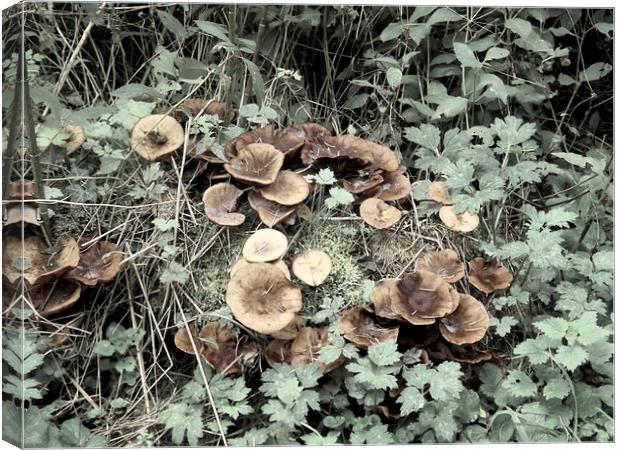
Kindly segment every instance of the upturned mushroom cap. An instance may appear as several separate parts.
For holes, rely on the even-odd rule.
[[[230,269],[229,274],[230,277],[233,277],[240,269],[245,268],[255,263],[247,261],[245,258],[241,257],[236,261]],[[274,261],[268,262],[283,272],[287,279],[291,280],[291,275],[289,270],[286,264],[283,260],[279,259]]]
[[[364,222],[373,227],[379,229],[389,228],[401,219],[401,211],[394,207],[377,198],[368,198],[361,203],[360,208],[360,215]]]
[[[395,309],[403,318],[416,325],[433,323],[431,322],[436,318],[442,317],[454,310],[454,304],[455,300],[450,291],[449,286],[444,280],[434,273],[422,270],[406,274],[398,284],[398,288],[400,295],[398,300],[394,305]]]
[[[332,262],[330,257],[324,252],[320,250],[307,250],[298,255],[293,259],[292,266],[293,273],[304,283],[310,286],[317,286],[323,283],[327,278],[332,268]]]
[[[395,308],[394,303],[398,301],[399,294],[398,285],[399,279],[392,278],[390,279],[386,279],[376,284],[371,291],[370,298],[374,306],[375,315],[382,318],[392,320],[401,320],[402,318]]]
[[[261,195],[266,199],[282,205],[295,205],[304,201],[308,196],[310,192],[309,185],[301,175],[289,170],[284,170],[279,172],[274,182],[264,187],[260,188]]]
[[[479,223],[479,215],[466,212],[458,214],[454,213],[454,206],[442,206],[439,211],[439,216],[442,222],[450,229],[456,231],[465,233],[470,232],[477,228]]]
[[[446,183],[442,181],[434,181],[436,182],[431,182],[427,189],[427,193],[429,198],[435,201],[444,205],[451,205],[453,202],[449,192],[448,187]]]
[[[461,261],[457,252],[451,249],[446,249],[446,250],[426,252],[416,263],[415,270],[424,270],[435,273],[449,283],[455,283],[464,277],[464,265]]]
[[[291,363],[292,354],[291,352],[292,340],[286,340],[274,339],[269,343],[265,349],[265,356],[268,364],[272,367],[279,363]]]
[[[380,186],[381,189],[377,197],[385,201],[399,200],[408,197],[410,194],[411,188],[411,184],[406,176],[397,171],[393,172],[385,172],[383,175],[384,181]]]
[[[303,318],[298,315],[295,315],[294,319],[286,326],[282,329],[276,332],[271,334],[271,336],[279,340],[286,341],[293,341],[298,334],[300,330],[304,327],[305,321]]]
[[[243,214],[234,212],[237,207],[237,203],[243,192],[235,186],[229,183],[219,183],[206,189],[203,195],[203,202],[205,206],[205,211],[208,218],[212,221],[219,225],[226,226],[236,226],[240,225],[246,220]]]
[[[300,330],[296,338],[292,341],[291,348],[291,364],[295,367],[315,362],[326,373],[334,369],[343,363],[344,359],[343,356],[330,363],[323,363],[319,361],[320,352],[322,348],[330,344],[328,326],[318,328],[312,327],[305,327]]]
[[[312,123],[300,123],[291,125],[281,131],[278,135],[279,138],[284,139],[296,139],[301,140],[305,143],[310,143],[316,141],[318,138],[331,136],[331,132],[320,124]]]
[[[253,330],[265,334],[274,333],[284,328],[294,319],[295,315],[302,307],[302,299],[301,290],[285,277],[282,271],[270,264],[258,263],[238,270],[228,283],[226,295],[226,302],[230,308],[233,315],[240,323]]]
[[[238,332],[230,326],[226,325],[221,325],[216,322],[210,322],[201,329],[199,337],[204,343],[200,354],[204,357],[209,364],[217,373],[232,374],[243,373],[246,367],[251,366],[258,355],[258,346],[252,342],[248,342],[246,337],[239,337]]]
[[[203,342],[198,339],[198,332],[195,323],[191,323],[186,326],[181,327],[175,334],[174,339],[175,346],[179,349],[185,353],[190,354],[196,354],[196,351],[194,351],[194,347],[192,344],[192,339],[198,354],[200,354],[204,345]]]
[[[7,198],[11,200],[35,199],[37,195],[36,191],[36,187],[35,183],[29,180],[21,179],[22,180],[15,181],[8,184],[7,193]]]
[[[480,341],[484,336],[489,326],[490,321],[489,316],[483,304],[470,295],[460,294],[460,298],[459,305],[453,313],[442,318],[439,325],[441,333],[446,340],[452,343],[460,345],[465,344],[471,344]]]
[[[88,286],[94,286],[111,280],[118,274],[123,257],[123,254],[118,246],[108,241],[98,241],[79,255],[79,261],[76,267],[68,271],[64,276],[65,279],[76,281]]]
[[[175,110],[175,118],[180,121],[183,121],[183,116],[188,115],[192,117],[196,117],[200,114],[209,115],[216,115],[223,119],[227,117],[231,120],[234,116],[234,112],[226,110],[226,106],[224,102],[217,101],[198,98],[185,99]]]
[[[75,239],[67,236],[60,238],[55,246],[48,248],[44,240],[37,236],[31,236],[23,239],[10,235],[3,238],[3,264],[2,271],[4,279],[9,285],[13,285],[22,278],[31,286],[36,286],[58,277],[67,271],[77,266],[80,259],[79,247]]]
[[[69,137],[66,141],[64,146],[66,154],[69,155],[73,153],[79,149],[84,143],[86,139],[86,135],[84,130],[81,126],[65,124],[61,126],[65,133],[69,134]]]
[[[346,171],[367,167],[373,162],[373,155],[368,146],[366,141],[353,135],[341,135],[324,137],[318,139],[302,149],[301,154],[301,160],[306,165],[311,165],[320,160],[332,160],[331,166],[335,166],[333,160],[347,160]],[[341,171],[337,167],[333,167],[337,171]]]
[[[296,210],[295,206],[282,205],[264,198],[259,191],[250,191],[248,195],[249,206],[257,212],[262,222],[270,228],[292,216]]]
[[[39,213],[38,208],[33,206],[30,204],[23,203],[19,204],[8,205],[6,208],[6,216],[4,225],[7,226],[18,223],[23,224],[28,223],[36,226],[40,226]]]
[[[247,131],[243,133],[228,143],[225,148],[225,154],[231,158],[235,157],[241,149],[250,144],[257,143],[269,144],[273,146],[286,157],[293,156],[304,144],[304,139],[293,133],[287,133],[285,129],[282,133],[274,134],[274,125],[267,125],[267,126]]]
[[[377,187],[383,183],[384,179],[382,175],[378,173],[374,172],[367,176],[357,176],[347,179],[343,179],[343,187],[349,192],[354,194],[358,194],[369,191],[372,189]]]
[[[449,343],[447,344],[439,340],[436,344],[437,351],[446,357],[442,359],[451,360],[467,364],[478,364],[482,362],[490,361],[496,358],[493,352],[489,350],[481,350],[476,348],[472,345],[457,345]],[[434,356],[438,356],[435,352]]]
[[[282,166],[284,159],[284,155],[272,145],[266,144],[252,143],[240,149],[236,156],[230,159],[229,163],[224,164],[224,169],[235,178],[244,181],[261,185],[268,185],[274,182]]]
[[[503,290],[509,287],[513,280],[513,275],[500,261],[496,260],[486,261],[483,257],[478,257],[468,263],[469,270],[468,273],[468,279],[470,283],[483,293],[489,294],[497,290]]]
[[[46,318],[56,314],[67,310],[79,300],[81,292],[81,288],[79,284],[60,279],[55,282],[49,282],[43,285],[35,287],[25,292],[31,303],[39,313],[42,316]]]
[[[172,153],[181,147],[184,141],[184,131],[180,124],[172,117],[160,114],[153,114],[145,117],[139,120],[134,127],[131,138],[131,148],[140,156],[148,160],[154,160]]]
[[[242,251],[243,257],[250,262],[269,262],[279,259],[285,254],[288,245],[288,241],[285,235],[279,231],[267,228],[263,228],[256,231],[245,243]]]
[[[380,342],[384,342],[397,339],[399,331],[399,326],[386,327],[382,326],[377,322],[371,309],[363,306],[357,306],[343,312],[338,324],[340,333],[348,340],[360,347],[365,348]]]

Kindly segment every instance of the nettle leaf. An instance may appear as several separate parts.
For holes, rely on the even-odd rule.
[[[514,369],[513,370],[509,370],[508,375],[502,383],[502,387],[508,391],[512,396],[523,398],[531,397],[537,394],[537,385],[533,382],[529,376],[522,371]]]
[[[404,29],[402,24],[399,22],[395,22],[390,24],[383,30],[379,36],[379,39],[383,42],[385,42],[396,39],[401,35]]]
[[[492,47],[487,50],[485,57],[484,62],[493,60],[502,59],[503,59],[509,56],[510,54],[509,50],[502,48],[496,47]]]
[[[548,400],[555,399],[559,399],[561,400],[567,397],[570,392],[570,387],[569,382],[562,378],[555,378],[547,382],[547,383],[543,390],[544,397]]]
[[[455,42],[453,45],[454,51],[457,58],[461,64],[462,67],[478,69],[482,67],[482,63],[478,60],[474,53],[468,45],[464,43]]]
[[[330,195],[331,196],[325,199],[325,204],[328,209],[332,209],[338,206],[346,206],[351,204],[354,200],[353,195],[343,188],[336,186],[331,188],[329,192]]]
[[[564,338],[568,330],[569,324],[567,321],[561,318],[550,318],[538,322],[534,322],[534,326],[537,328],[547,336],[552,339],[556,339],[560,340]]]
[[[527,356],[532,364],[543,364],[548,361],[551,355],[551,349],[556,348],[560,345],[561,340],[552,339],[546,336],[537,336],[539,337],[527,339],[519,344],[514,348],[513,353],[516,356]]]
[[[474,179],[474,166],[470,163],[464,163],[460,164],[448,163],[441,168],[441,173],[446,176],[446,183],[449,188],[457,190],[468,187]]]
[[[441,132],[436,126],[425,124],[423,124],[418,127],[409,127],[405,129],[404,138],[425,148],[436,151],[438,150],[441,143]]]
[[[348,363],[346,369],[355,374],[353,378],[356,382],[363,383],[375,389],[383,390],[396,388],[398,385],[397,380],[393,373],[398,369],[391,367],[378,366],[374,364],[367,358],[360,358],[355,362]]]
[[[386,74],[386,78],[390,87],[394,89],[401,85],[403,75],[401,71],[401,70],[395,67],[391,67],[387,69]]]
[[[536,132],[536,125],[532,123],[523,124],[523,119],[512,116],[508,116],[503,119],[496,118],[491,128],[497,135],[500,141],[500,145],[503,150],[523,143],[532,138]]]
[[[555,360],[564,366],[567,370],[572,371],[587,361],[588,357],[587,351],[581,346],[577,345],[573,346],[561,346],[557,351],[554,357]]]
[[[491,325],[495,327],[495,334],[501,337],[503,337],[509,334],[513,326],[517,325],[518,321],[512,316],[504,316],[498,319],[494,317],[491,320]]]

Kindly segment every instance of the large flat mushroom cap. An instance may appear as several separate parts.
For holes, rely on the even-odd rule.
[[[238,270],[228,283],[226,295],[226,301],[234,317],[245,326],[260,333],[269,334],[276,332],[284,328],[294,319],[295,315],[302,307],[302,299],[301,290],[285,277],[282,271],[270,264],[258,263]]]
[[[238,152],[228,163],[224,164],[224,169],[236,179],[261,185],[268,185],[274,182],[284,162],[284,155],[271,144],[253,143],[241,148]]]
[[[256,231],[245,243],[242,251],[243,257],[250,262],[269,262],[279,259],[285,254],[288,245],[288,241],[285,235],[279,231],[267,228],[263,228]]]
[[[76,281],[88,286],[94,286],[103,282],[111,281],[117,275],[120,270],[120,265],[123,258],[123,254],[118,246],[108,241],[99,241],[80,254],[78,263],[76,267],[68,271],[64,276],[65,279]]]
[[[175,108],[175,113],[177,120],[183,120],[182,116],[187,115],[194,117],[198,116],[201,113],[207,115],[216,115],[223,119],[227,117],[231,119],[234,117],[234,112],[226,110],[226,104],[223,102],[198,98],[191,98],[185,100]]]
[[[140,156],[148,160],[155,160],[163,156],[173,153],[183,145],[184,139],[184,131],[182,127],[173,117],[160,114],[153,114],[145,117],[139,120],[134,127],[131,138],[131,148]]]
[[[205,206],[205,211],[208,218],[212,221],[219,225],[226,226],[236,226],[240,225],[246,220],[243,214],[234,212],[237,207],[237,203],[243,192],[235,186],[229,183],[219,183],[206,189],[203,195],[203,202]]]
[[[60,238],[56,246],[48,249],[44,240],[37,236],[30,236],[23,240],[14,236],[6,236],[3,241],[3,266],[2,271],[4,279],[9,285],[13,285],[22,278],[31,286],[41,285],[50,280],[58,277],[78,264],[80,258],[78,245],[74,238],[66,236]]]
[[[430,319],[442,317],[454,310],[455,297],[451,295],[448,283],[434,273],[422,270],[406,274],[399,282],[398,287],[400,294],[399,300],[394,305],[395,308],[403,318],[414,324],[428,324]]]
[[[398,301],[399,294],[398,285],[399,279],[395,278],[386,279],[376,284],[371,291],[370,298],[374,306],[375,315],[382,318],[392,320],[402,320],[402,318],[394,306],[394,303]]]
[[[364,222],[373,227],[379,229],[389,228],[400,220],[402,212],[393,206],[389,205],[382,200],[377,198],[368,198],[361,203],[360,208],[360,215]]]
[[[300,315],[295,315],[294,319],[286,326],[280,330],[276,332],[271,334],[271,336],[279,340],[286,341],[291,341],[295,339],[299,332],[305,325],[305,321]]]
[[[229,274],[230,277],[232,277],[241,269],[257,263],[254,263],[246,260],[245,258],[241,257],[236,261],[230,269]],[[291,275],[289,270],[286,264],[283,260],[279,259],[268,263],[273,265],[283,272],[287,279],[291,280]]]
[[[293,272],[301,281],[310,286],[317,286],[323,283],[327,278],[332,268],[331,258],[323,251],[314,249],[305,251],[295,257],[292,264],[292,268]]]
[[[338,325],[340,333],[348,340],[361,347],[366,348],[376,343],[397,340],[399,330],[399,326],[385,327],[380,325],[376,320],[372,310],[363,306],[357,306],[343,312]]]
[[[264,187],[260,188],[261,195],[266,199],[282,205],[295,205],[304,201],[308,196],[310,192],[310,188],[308,183],[301,175],[289,170],[284,170],[279,172],[274,182]]]
[[[513,275],[499,260],[486,261],[483,257],[478,257],[468,263],[469,268],[468,277],[469,282],[479,290],[488,295],[496,290],[503,290],[509,287],[513,280]]]
[[[79,300],[81,293],[81,287],[79,284],[59,279],[56,283],[50,282],[40,286],[37,286],[27,291],[26,294],[32,304],[42,317],[49,317],[67,310]]]
[[[460,300],[457,309],[451,314],[441,319],[439,325],[441,333],[445,339],[452,343],[460,345],[467,344],[471,344],[480,341],[484,336],[490,324],[490,318],[483,304],[470,295],[460,294]]]
[[[439,211],[439,216],[442,222],[450,229],[456,231],[465,233],[470,232],[477,228],[479,223],[479,215],[466,212],[458,214],[454,213],[454,206],[442,206]]]
[[[382,184],[384,180],[383,176],[378,172],[372,172],[367,175],[360,175],[343,180],[343,187],[349,192],[354,194],[358,194],[372,190],[376,188]]]
[[[325,159],[330,160],[349,160],[347,166],[348,171],[354,168],[368,167],[373,161],[373,155],[369,148],[366,141],[356,136],[350,135],[339,135],[335,136],[322,137],[309,145],[304,147],[301,152],[301,159],[304,164],[309,165],[313,165],[316,161]]]
[[[464,277],[464,265],[461,261],[457,252],[451,249],[427,252],[416,262],[415,270],[424,270],[435,273],[449,283],[455,283]]]

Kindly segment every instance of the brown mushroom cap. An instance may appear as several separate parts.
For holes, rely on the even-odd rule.
[[[79,300],[81,292],[81,288],[79,284],[60,279],[55,282],[50,282],[40,286],[35,287],[25,292],[31,303],[42,317],[48,317],[67,310]]]
[[[232,374],[243,373],[245,368],[251,364],[258,354],[258,347],[255,343],[247,341],[247,338],[238,336],[238,332],[230,326],[226,325],[221,325],[217,322],[210,322],[202,328],[199,337],[205,343],[202,347],[201,354],[209,364],[217,373]]]
[[[21,179],[22,180],[15,181],[8,184],[7,193],[7,198],[11,200],[35,199],[37,195],[36,191],[36,187],[35,183],[29,180]]]
[[[308,196],[310,192],[309,185],[301,175],[289,170],[284,170],[279,172],[274,182],[267,186],[260,188],[261,195],[266,199],[282,205],[295,205],[304,201]]]
[[[233,265],[230,269],[229,276],[232,277],[241,269],[256,263],[250,262],[241,256]],[[279,259],[268,263],[273,265],[283,272],[287,279],[291,280],[291,275],[289,270],[286,264],[283,260]]]
[[[289,133],[286,129],[276,135],[274,132],[274,125],[267,125],[267,126],[247,131],[243,133],[228,143],[225,148],[225,153],[228,157],[232,158],[238,155],[239,151],[246,146],[255,143],[271,144],[286,157],[293,156],[304,144],[304,138],[299,136],[298,133]]]
[[[330,257],[324,252],[320,250],[307,250],[294,257],[292,264],[292,270],[296,277],[309,286],[317,286],[323,283],[327,278],[332,268],[332,262]]]
[[[98,284],[112,280],[118,274],[123,257],[123,254],[118,246],[108,241],[99,241],[80,254],[78,263],[76,267],[68,271],[64,276],[65,279],[76,281],[88,286],[94,286]]]
[[[50,280],[58,277],[72,268],[76,267],[80,259],[79,247],[75,239],[67,236],[61,237],[54,247],[48,249],[44,240],[37,236],[31,236],[23,239],[10,235],[3,238],[3,264],[2,271],[4,279],[9,285],[13,285],[22,278],[31,286],[41,285]]]
[[[366,141],[353,135],[340,135],[321,138],[302,149],[301,154],[302,162],[306,165],[311,165],[320,160],[349,160],[346,167],[347,171],[364,167],[368,167],[373,161],[373,156],[369,149]]]
[[[279,259],[285,254],[288,245],[288,241],[285,235],[279,231],[267,228],[263,228],[256,231],[245,243],[242,251],[243,257],[250,262],[269,262]]]
[[[292,340],[286,340],[274,339],[269,343],[265,349],[265,356],[268,364],[272,367],[279,363],[291,363],[292,354],[291,352]]]
[[[75,125],[63,124],[62,128],[65,133],[69,134],[69,137],[66,141],[64,146],[67,156],[73,153],[81,147],[84,143],[86,139],[85,131],[82,127]]]
[[[183,119],[182,115],[188,115],[192,117],[195,117],[202,113],[206,115],[216,115],[223,119],[227,117],[231,120],[234,116],[234,112],[226,110],[226,106],[224,102],[217,101],[198,98],[190,98],[192,99],[187,99],[177,106],[175,110],[175,118],[181,122]]]
[[[377,196],[379,198],[385,201],[399,200],[408,197],[410,194],[411,188],[411,184],[406,176],[401,174],[397,171],[393,172],[385,172],[383,175],[384,181],[381,185],[381,190]]]
[[[139,120],[134,127],[131,138],[131,148],[142,157],[148,160],[155,160],[163,156],[173,153],[183,145],[184,139],[184,131],[182,127],[173,117],[160,114],[153,114],[145,117]]]
[[[442,222],[450,229],[456,231],[465,233],[470,232],[477,228],[479,223],[479,215],[466,212],[458,214],[454,213],[454,206],[442,206],[439,211],[439,216]]]
[[[464,277],[464,265],[461,261],[457,252],[451,249],[446,249],[446,250],[426,252],[416,263],[415,270],[424,270],[435,273],[449,283],[455,283]]]
[[[342,364],[344,360],[343,356],[330,363],[323,363],[319,361],[320,352],[323,347],[329,345],[330,341],[328,331],[328,326],[318,328],[310,327],[302,328],[296,338],[292,341],[291,348],[291,364],[295,367],[316,362],[323,371],[327,373]]]
[[[302,307],[302,299],[301,290],[285,277],[282,271],[270,264],[258,263],[239,269],[227,284],[226,301],[234,317],[245,326],[260,333],[267,334],[276,332],[284,328],[294,319],[295,315]]]
[[[259,191],[250,191],[248,195],[249,206],[257,212],[262,222],[270,228],[292,216],[296,210],[295,206],[282,205],[272,201],[268,200],[261,195]]]
[[[197,351],[199,354],[204,346],[203,342],[198,339],[197,334],[198,334],[196,326],[194,323],[189,323],[188,327],[184,326],[179,329],[175,334],[174,339],[175,346],[185,353],[190,354],[196,354],[192,345],[192,338]]]
[[[4,225],[6,226],[18,223],[26,223],[38,226],[40,225],[39,214],[38,208],[30,204],[24,203],[19,204],[7,205],[6,210],[6,216]]]
[[[452,205],[453,203],[452,199],[449,192],[448,187],[446,183],[442,181],[437,181],[429,183],[427,190],[428,197],[433,200],[444,205]]]
[[[244,192],[230,183],[219,183],[206,189],[203,195],[203,202],[205,206],[205,211],[208,218],[212,221],[219,225],[226,226],[236,226],[240,225],[246,220],[243,214],[234,212],[237,207],[237,201]]]
[[[413,324],[429,324],[430,319],[442,317],[454,310],[454,306],[455,300],[450,291],[449,286],[444,280],[434,273],[422,270],[406,274],[399,282],[398,287],[400,294],[399,299],[394,304],[395,308],[401,316]]]
[[[399,331],[399,326],[386,327],[382,326],[377,322],[371,309],[363,306],[357,306],[343,312],[338,324],[340,333],[348,340],[360,347],[366,348],[374,344],[397,339]]]
[[[294,319],[286,326],[282,329],[274,333],[271,333],[271,336],[279,340],[286,341],[292,341],[298,334],[300,330],[304,327],[305,321],[303,318],[298,315],[295,315]]]
[[[468,263],[469,268],[468,275],[469,282],[479,290],[488,295],[496,290],[503,290],[509,287],[513,280],[513,274],[498,260],[485,261],[483,257],[478,257]]]
[[[401,219],[401,211],[394,207],[377,198],[368,198],[361,203],[360,208],[360,215],[364,222],[373,227],[379,229],[389,228]]]
[[[382,184],[384,180],[383,176],[376,172],[374,172],[367,176],[357,176],[347,179],[343,179],[343,187],[349,192],[355,194],[359,194],[370,190]]]
[[[228,163],[224,164],[224,169],[235,178],[244,181],[261,185],[267,185],[274,182],[284,161],[284,155],[272,145],[268,144],[253,143],[246,146],[239,150],[236,156],[230,159]]]
[[[314,123],[300,123],[291,125],[281,131],[277,136],[281,139],[297,139],[302,141],[305,143],[310,143],[316,141],[318,138],[331,136],[331,132],[321,125]]]
[[[436,344],[437,350],[445,356],[443,359],[451,360],[467,364],[478,364],[482,362],[490,361],[496,358],[495,354],[489,350],[480,350],[471,345],[457,345],[449,343],[447,344],[439,340]]]
[[[398,288],[399,279],[393,278],[389,279],[386,279],[376,284],[371,291],[370,298],[374,306],[375,315],[387,319],[394,320],[398,320],[402,319],[400,315],[395,309],[394,304],[397,301],[400,294]]]
[[[470,295],[460,294],[460,298],[459,305],[453,313],[442,318],[439,325],[441,333],[445,339],[452,343],[460,345],[465,344],[471,344],[480,341],[484,336],[490,324],[490,318],[483,304]]]

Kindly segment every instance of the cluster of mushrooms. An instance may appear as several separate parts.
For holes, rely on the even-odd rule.
[[[298,218],[305,221],[310,214],[304,202],[316,186],[309,175],[315,175],[321,168],[330,168],[346,190],[355,196],[361,218],[372,227],[382,229],[391,227],[402,218],[402,210],[386,202],[405,203],[410,200],[412,186],[395,153],[388,147],[350,134],[334,135],[322,125],[314,123],[293,124],[277,132],[271,125],[247,131],[227,143],[222,154],[216,155],[199,134],[187,136],[188,155],[202,163],[210,185],[204,192],[203,199],[207,217],[220,226],[240,226],[245,220],[245,215],[237,211],[241,197],[247,192],[248,203],[266,226],[272,227],[279,223],[292,224]],[[148,160],[155,160],[175,153],[183,146],[186,138],[182,124],[187,118],[206,114],[230,118],[233,113],[226,110],[224,103],[195,98],[186,100],[169,114],[154,114],[141,119],[134,127],[131,138],[131,147],[139,155]],[[427,199],[440,202],[439,217],[449,228],[463,232],[472,231],[478,224],[478,216],[467,213],[455,214],[445,183],[437,182],[428,188]]]
[[[378,283],[371,292],[372,305],[355,306],[342,312],[338,325],[339,333],[359,348],[390,340],[397,341],[402,350],[420,348],[423,361],[446,359],[473,364],[494,359],[494,353],[474,347],[487,332],[490,320],[484,305],[472,296],[458,292],[454,285],[465,277],[465,267],[454,250],[429,251],[417,260],[415,270],[398,279],[387,279]],[[245,243],[242,257],[232,266],[226,294],[226,301],[235,319],[245,328],[267,336],[271,339],[264,349],[265,358],[269,365],[285,362],[295,366],[316,362],[325,373],[344,363],[344,356],[326,364],[319,358],[321,349],[331,343],[328,326],[307,326],[303,318],[297,314],[303,308],[302,291],[291,279],[291,273],[283,259],[288,247],[286,236],[277,230],[265,228],[255,232]],[[228,324],[209,322],[198,332],[194,324],[182,328],[175,334],[175,343],[183,352],[202,355],[216,371],[226,373],[241,373],[254,364],[261,352],[258,344]],[[512,273],[498,261],[476,258],[468,263],[468,283],[486,294],[507,288],[512,281]],[[291,266],[293,275],[306,285],[318,286],[328,278],[332,265],[329,256],[321,250],[308,250],[294,257]]]
[[[119,248],[113,243],[101,240],[89,242],[82,238],[76,239],[70,236],[62,236],[50,247],[41,233],[41,225],[36,199],[36,189],[33,181],[21,180],[9,184],[7,196],[9,200],[6,210],[6,218],[3,236],[2,276],[4,291],[3,304],[7,307],[23,300],[36,311],[37,315],[46,320],[42,321],[44,327],[55,329],[52,333],[50,345],[54,347],[62,345],[68,338],[70,329],[78,327],[82,319],[78,305],[86,287],[91,287],[112,280],[120,270],[122,254]],[[22,203],[22,199],[30,201]],[[49,326],[53,322],[57,326]],[[24,236],[22,240],[22,227]]]

